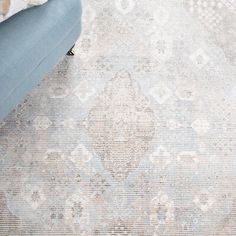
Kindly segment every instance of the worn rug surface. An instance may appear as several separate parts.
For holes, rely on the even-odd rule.
[[[0,236],[34,235],[123,236],[193,236],[236,235],[236,48],[236,0],[89,0],[84,2],[83,31],[75,49],[76,53],[75,57],[65,57],[54,70],[7,118],[0,126]]]

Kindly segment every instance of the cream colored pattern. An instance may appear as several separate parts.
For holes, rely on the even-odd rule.
[[[43,4],[47,2],[47,0],[0,0],[0,22],[5,20],[9,18],[11,16],[15,14],[20,11],[30,7]]]

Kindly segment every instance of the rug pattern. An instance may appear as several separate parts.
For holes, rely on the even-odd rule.
[[[182,236],[236,235],[236,48],[236,0],[140,0],[88,0],[83,2],[83,31],[75,49],[76,53],[75,57],[65,57],[54,70],[42,82],[0,125],[0,235],[7,236],[33,235],[126,236]]]

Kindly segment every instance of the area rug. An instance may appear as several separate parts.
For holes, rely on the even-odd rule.
[[[236,235],[236,53],[236,0],[89,0],[83,2],[83,29],[81,37],[76,45],[74,57],[65,57],[54,70],[7,118],[0,126],[0,235],[7,236],[31,235],[82,236],[191,236]]]

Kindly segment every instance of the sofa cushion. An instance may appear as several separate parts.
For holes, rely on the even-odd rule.
[[[33,72],[57,46],[63,41],[67,34],[69,34],[73,28],[76,22],[80,19],[81,11],[80,1],[76,0],[51,0],[43,5],[35,8],[31,8],[12,17],[9,21],[5,21],[0,24],[0,34],[5,36],[0,38],[0,92],[0,107],[4,105],[4,103],[14,92]]]

